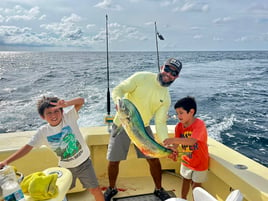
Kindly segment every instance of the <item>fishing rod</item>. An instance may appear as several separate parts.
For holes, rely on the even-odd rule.
[[[155,33],[156,43],[157,57],[157,67],[160,73],[159,57],[158,44],[158,37],[160,40],[164,40],[164,37],[160,34],[159,33],[157,29],[156,22],[155,23]]]
[[[158,39],[160,40],[164,40],[164,37],[158,32],[156,22],[155,20],[155,38],[156,42],[157,62],[157,67],[160,73],[159,55],[158,46]],[[177,119],[176,115],[169,115],[168,113],[168,119]]]
[[[108,45],[108,16],[106,13],[106,53],[107,69],[107,115],[105,116],[105,120],[104,120],[105,122],[108,126],[108,132],[112,131],[111,130],[111,125],[113,121],[113,116],[110,114],[111,110],[110,96],[109,81],[110,81],[109,78],[109,53],[108,48],[109,50]]]
[[[109,82],[109,60],[108,45],[108,17],[106,13],[106,53],[107,69],[107,114],[110,115],[110,97]]]

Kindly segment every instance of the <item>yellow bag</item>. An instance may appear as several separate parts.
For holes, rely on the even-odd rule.
[[[35,201],[42,200],[53,198],[57,196],[58,194],[58,188],[56,184],[56,183],[58,176],[56,173],[48,175],[47,175],[42,172],[37,172],[29,175],[25,177],[23,181],[20,183],[23,193],[30,195]]]

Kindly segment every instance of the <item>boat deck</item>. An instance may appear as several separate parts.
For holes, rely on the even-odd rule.
[[[154,184],[152,179],[149,175],[145,177],[132,177],[118,178],[117,185],[118,191],[118,195],[114,196],[115,198],[120,197],[124,197],[143,194],[148,194],[153,192],[154,188]],[[162,185],[165,189],[167,191],[171,191],[177,196],[175,197],[180,197],[181,183],[181,179],[178,175],[164,171],[162,175],[163,175],[162,180]],[[84,192],[72,193],[67,194],[67,197],[68,201],[94,201],[94,197],[87,191],[82,191]],[[99,179],[99,181],[100,185],[104,192],[107,187],[108,183],[108,179]],[[192,194],[191,189],[188,195],[188,201],[193,201],[192,196]]]
[[[232,190],[239,189],[244,197],[244,201],[268,201],[268,168],[258,163],[231,149],[209,137],[208,143],[209,147],[210,159],[208,177],[207,181],[203,183],[203,187],[212,195],[220,201],[224,201]],[[152,193],[154,189],[154,185],[149,171],[148,164],[145,160],[138,159],[133,145],[131,145],[128,155],[128,160],[120,162],[120,171],[117,186],[120,190],[116,197],[121,197]],[[107,148],[110,136],[107,132],[107,127],[91,127],[87,128],[80,128],[82,132],[90,150],[92,162],[101,187],[104,192],[108,185],[108,178],[107,171],[108,161],[106,160]],[[32,173],[40,171],[44,171],[49,168],[58,166],[58,157],[47,147],[43,146],[37,149],[34,149],[24,157],[10,164],[16,167],[18,171],[22,173],[26,176]],[[27,132],[6,133],[0,134],[0,161],[2,161],[28,142],[34,133],[34,131],[25,131]],[[164,171],[162,185],[167,191],[171,191],[178,197],[180,196],[181,180],[179,176],[175,175],[172,172],[179,174],[180,165],[179,161],[175,162],[167,158],[160,158],[162,170],[171,172],[167,173]],[[87,201],[94,200],[90,193],[84,192],[81,185],[78,181],[76,187],[67,194],[68,201]],[[174,126],[168,126],[170,136],[174,136]],[[191,192],[189,193],[188,201],[192,201]]]

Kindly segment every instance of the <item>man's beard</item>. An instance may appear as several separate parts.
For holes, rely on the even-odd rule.
[[[157,80],[158,80],[161,86],[165,87],[169,87],[174,81],[174,80],[169,82],[165,82],[163,81],[163,77],[161,73],[160,72],[157,76]]]

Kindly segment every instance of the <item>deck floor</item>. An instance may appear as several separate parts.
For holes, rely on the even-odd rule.
[[[139,177],[131,178],[133,177],[129,177],[125,178],[118,178],[117,185],[117,187],[119,191],[117,195],[114,197],[123,197],[135,195],[145,194],[152,193],[154,190],[154,185],[153,181],[151,177]],[[181,178],[178,176],[174,174],[166,172],[163,172],[162,182],[162,186],[166,189],[165,190],[174,192],[174,193],[178,198],[180,196],[181,184]],[[85,191],[84,192],[74,193],[67,194],[67,197],[68,201],[94,201],[94,198],[89,192]],[[101,187],[104,191],[107,187],[108,183],[108,179],[99,179],[99,182]],[[188,201],[193,201],[192,196],[190,190],[188,197]]]

